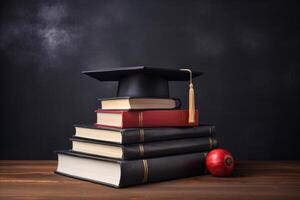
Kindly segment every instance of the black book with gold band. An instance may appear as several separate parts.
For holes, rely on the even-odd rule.
[[[103,127],[92,125],[75,125],[75,137],[79,137],[89,139],[119,144],[128,144],[149,142],[169,140],[182,139],[186,138],[211,137],[215,136],[215,126],[211,125],[200,125],[196,127],[173,127],[161,128],[163,127],[155,128],[133,128],[121,129],[115,128]]]
[[[92,140],[75,137],[70,139],[72,142],[72,151],[99,156],[105,157],[125,160],[129,160],[147,158],[179,154],[208,151],[217,147],[218,145],[216,138],[208,137],[181,139],[164,141],[144,143],[124,145],[108,143]]]
[[[146,159],[133,160],[127,161],[114,159],[110,159],[96,156],[92,156],[84,154],[67,151],[58,151],[58,165],[56,173],[75,178],[119,188],[148,183],[192,176],[200,175],[206,173],[205,162],[206,153],[204,152],[198,153],[184,154]]]

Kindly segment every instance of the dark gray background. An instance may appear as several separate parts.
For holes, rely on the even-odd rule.
[[[1,6],[0,52],[1,60],[1,159],[55,159],[53,150],[70,148],[68,139],[74,132],[72,125],[78,123],[94,123],[96,118],[93,112],[98,105],[96,98],[114,96],[117,83],[100,83],[79,73],[83,70],[140,65],[163,66],[174,68],[189,66],[193,69],[205,72],[204,76],[196,79],[197,103],[200,113],[200,121],[217,124],[217,135],[222,147],[227,148],[239,159],[299,159],[299,104],[299,7],[295,1],[175,1],[83,1],[9,1]],[[188,83],[171,83],[171,96],[184,99],[182,104],[186,105]]]

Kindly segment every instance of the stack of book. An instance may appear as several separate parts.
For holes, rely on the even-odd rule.
[[[217,147],[218,143],[214,137],[215,131],[215,127],[211,125],[198,125],[198,111],[195,112],[195,120],[192,124],[188,122],[188,110],[180,109],[180,100],[171,98],[143,97],[117,97],[108,99],[100,99],[101,109],[96,110],[97,120],[95,124],[89,125],[75,125],[75,135],[70,139],[72,143],[72,149],[67,151],[58,151],[58,166],[56,172],[60,174],[72,177],[116,187],[124,187],[133,185],[199,175],[205,173],[205,160],[206,152]]]

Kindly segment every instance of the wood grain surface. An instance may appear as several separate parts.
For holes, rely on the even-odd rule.
[[[100,185],[61,176],[53,173],[56,167],[57,161],[0,161],[0,199],[67,199],[129,199],[133,200],[142,199],[236,199],[262,199],[266,200],[271,199],[300,199],[300,161],[281,161],[257,162],[253,161],[249,162],[238,162],[234,176],[229,178],[219,178],[208,175],[176,180],[137,186],[123,189],[115,189]]]

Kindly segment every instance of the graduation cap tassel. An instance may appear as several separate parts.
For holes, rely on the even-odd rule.
[[[195,121],[195,94],[192,81],[192,71],[189,69],[179,69],[182,71],[186,71],[190,73],[189,88],[189,117],[188,122],[190,123],[194,123]]]

